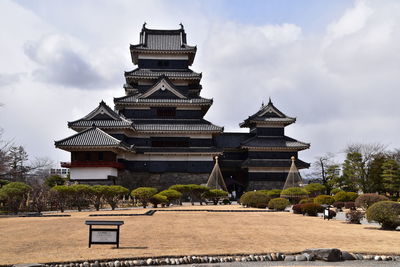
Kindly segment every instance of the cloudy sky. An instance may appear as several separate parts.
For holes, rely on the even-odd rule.
[[[400,0],[355,1],[345,0],[329,1],[314,0],[294,1],[284,0],[252,1],[220,0],[190,1],[186,0],[158,1],[55,1],[1,0],[0,5],[0,115],[0,127],[4,129],[4,137],[24,146],[31,157],[48,157],[56,162],[69,160],[69,153],[54,148],[54,142],[74,133],[67,128],[67,122],[78,119],[94,109],[102,99],[112,107],[112,98],[123,96],[123,72],[134,68],[130,60],[129,45],[138,43],[140,30],[145,20],[149,28],[178,28],[181,21],[185,26],[189,44],[199,46],[192,70],[203,73],[203,97],[213,98],[215,102],[205,118],[230,131],[244,130],[237,126],[243,119],[257,111],[263,101],[267,102],[270,96],[276,106],[287,115],[297,117],[297,122],[287,128],[287,135],[312,144],[310,149],[299,154],[304,161],[312,162],[316,156],[329,152],[341,152],[348,143],[381,143],[391,148],[400,148],[400,108]]]

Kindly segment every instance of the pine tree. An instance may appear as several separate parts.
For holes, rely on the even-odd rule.
[[[393,195],[397,195],[397,197],[399,197],[400,187],[400,171],[399,164],[393,159],[386,159],[382,166],[382,170],[383,170],[381,175],[383,180],[384,187],[387,192]]]
[[[356,192],[360,190],[364,191],[366,186],[364,166],[361,153],[355,152],[350,152],[346,154],[346,158],[343,164],[343,175],[342,175],[344,186],[345,191],[351,191]]]

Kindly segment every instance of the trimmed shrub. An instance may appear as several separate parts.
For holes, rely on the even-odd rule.
[[[321,205],[313,203],[305,203],[307,204],[302,204],[302,208],[301,209],[303,214],[309,216],[317,216],[317,214],[323,212],[324,210],[324,209]]]
[[[271,199],[268,203],[268,208],[271,209],[278,210],[276,211],[281,211],[285,210],[286,207],[290,205],[290,203],[287,199],[283,198],[273,198],[275,199]]]
[[[377,222],[381,225],[381,229],[390,230],[395,230],[400,224],[400,203],[392,201],[381,201],[373,204],[367,209],[366,216],[368,221],[373,221]]]
[[[1,187],[0,192],[1,198],[5,202],[8,209],[16,214],[19,212],[22,205],[26,200],[28,194],[32,189],[30,186],[24,183],[20,182],[11,182]]]
[[[217,189],[214,189],[207,191],[203,193],[203,197],[209,200],[213,201],[214,205],[217,205],[219,201],[222,197],[224,197],[228,196],[228,192],[227,192],[223,190]]]
[[[345,202],[345,207],[344,205],[345,209],[349,209],[354,210],[356,209],[355,202]]]
[[[199,200],[201,206],[203,202],[203,198],[202,197],[204,193],[210,190],[210,188],[209,187],[195,184],[189,184],[188,186],[187,184],[188,190],[189,191],[187,191],[190,197],[191,204],[194,205],[195,200]]]
[[[152,203],[154,208],[157,208],[158,203],[159,204],[164,205],[169,202],[168,201],[168,200],[167,196],[163,195],[162,195],[159,193],[154,195],[150,197],[150,203]]]
[[[357,193],[353,192],[347,192],[348,200],[350,202],[355,202],[355,201],[359,195]]]
[[[350,211],[346,213],[346,221],[351,224],[361,224],[361,221],[364,216],[363,212],[355,210],[350,210]]]
[[[222,201],[222,202],[224,205],[228,205],[231,204],[230,200],[226,198],[225,197]]]
[[[330,193],[331,195],[335,195],[337,193],[342,191],[344,190],[337,188],[333,188],[335,189],[332,189]]]
[[[335,201],[338,202],[346,202],[350,201],[347,192],[343,191],[338,191],[340,192],[337,192],[334,196]]]
[[[366,193],[368,194],[361,194],[355,201],[355,206],[363,209],[366,210],[373,204],[380,201],[386,201],[389,199],[386,197],[381,195],[370,193]]]
[[[297,204],[301,199],[306,198],[308,197],[308,193],[305,189],[297,187],[291,187],[293,188],[289,188],[282,191],[280,197],[288,199],[292,204]]]
[[[332,205],[338,209],[343,209],[341,208],[345,207],[345,202],[334,202]]]
[[[314,197],[324,193],[326,189],[327,188],[323,185],[318,183],[312,183],[307,185],[303,188],[309,193],[310,196]]]
[[[145,208],[147,207],[147,203],[150,201],[151,197],[157,193],[157,189],[156,188],[148,187],[140,187],[136,189],[135,189],[131,192],[131,196],[137,198],[142,204],[143,208]]]
[[[296,214],[302,214],[302,204],[296,204],[292,206],[293,213]]]
[[[301,199],[299,202],[299,204],[312,203],[314,203],[314,198],[303,198],[305,199]]]
[[[117,206],[120,199],[123,195],[125,195],[129,194],[129,190],[127,188],[117,185],[110,185],[112,186],[107,186],[105,187],[103,192],[105,201],[110,205],[112,210],[114,210]]]
[[[169,204],[174,201],[180,199],[182,197],[182,193],[181,193],[176,190],[170,189],[166,189],[168,190],[164,190],[158,193],[159,194],[164,196],[167,197],[168,203]]]
[[[69,206],[70,202],[70,198],[71,199],[74,192],[72,188],[70,186],[60,185],[59,186],[55,186],[51,188],[50,192],[52,192],[54,196],[54,199],[58,208],[59,208],[61,212],[64,212],[65,208]]]
[[[320,195],[314,198],[314,203],[317,204],[324,205],[322,204],[329,205],[334,204],[335,200],[332,196],[326,195]]]
[[[69,186],[72,191],[71,198],[72,196],[72,205],[76,207],[80,213],[83,207],[84,208],[88,208],[90,204],[90,198],[92,197],[93,191],[91,187],[91,186],[84,184],[76,184]]]
[[[189,186],[188,185],[176,184],[178,185],[173,185],[168,188],[174,190],[175,190],[181,193],[182,193],[182,195],[179,199],[179,204],[182,205],[182,199],[185,197],[187,197],[190,190]]]
[[[269,190],[267,193],[267,195],[271,198],[269,199],[275,198],[279,198],[282,191],[281,189],[271,189],[273,190]]]
[[[240,199],[240,203],[244,206],[258,208],[266,208],[271,198],[269,196],[262,192],[256,191],[250,191],[243,194]]]

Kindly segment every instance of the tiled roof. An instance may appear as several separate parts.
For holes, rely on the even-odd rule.
[[[125,72],[125,77],[128,79],[156,79],[163,75],[167,76],[170,79],[183,79],[200,80],[202,75],[191,70],[178,71],[178,70],[171,71],[165,70],[161,70],[141,69],[138,68],[134,70],[129,72]]]
[[[199,98],[183,99],[163,99],[157,98],[159,99],[151,98],[138,98],[138,95],[129,95],[131,96],[127,96],[119,98],[114,98],[114,103],[118,104],[127,103],[140,103],[144,104],[149,103],[159,103],[178,104],[200,104],[211,105],[213,101],[212,99]]]
[[[116,121],[114,120],[79,120],[77,121],[68,123],[69,128],[85,128],[94,126],[102,128],[128,128],[132,126],[132,122],[125,120]]]
[[[181,29],[173,30],[163,30],[149,29],[144,26],[140,34],[140,44],[136,45],[131,45],[131,50],[140,50],[163,51],[186,51],[195,52],[197,47],[187,45],[186,40],[186,34],[183,28],[183,25],[181,25]]]
[[[242,147],[248,147],[269,148],[285,148],[304,149],[309,148],[310,145],[306,143],[298,141],[294,139],[285,136],[283,137],[265,137],[257,136],[249,139],[243,142],[242,143]]]
[[[254,114],[248,117],[245,121],[240,124],[241,127],[251,127],[254,123],[257,124],[268,124],[272,125],[277,124],[284,125],[288,125],[296,121],[296,118],[293,118],[288,116],[283,113],[273,105],[273,104],[270,98],[268,105],[262,105],[259,111],[258,111]]]
[[[137,131],[152,132],[186,132],[199,132],[204,131],[215,132],[219,132],[223,131],[223,128],[212,124],[135,124],[134,126]]]
[[[80,128],[86,128],[90,127],[95,126],[103,128],[119,128],[123,127],[125,128],[131,126],[132,122],[121,116],[113,110],[107,105],[103,102],[102,100],[97,108],[96,108],[84,117],[76,121],[68,122],[68,127],[73,129]]]
[[[196,153],[218,153],[222,152],[222,149],[214,147],[199,147],[195,148],[189,147],[135,147],[136,151],[140,152],[144,152],[163,153],[161,152],[170,153],[183,153],[187,152]]]
[[[59,148],[72,147],[119,147],[127,149],[128,147],[119,140],[113,137],[100,129],[96,127],[93,127],[86,130],[76,134],[64,139],[55,142],[55,146]]]
[[[292,162],[291,159],[247,159],[242,163],[242,167],[285,167],[290,168]],[[296,158],[295,163],[295,164],[297,168],[307,168],[311,165],[310,164]]]

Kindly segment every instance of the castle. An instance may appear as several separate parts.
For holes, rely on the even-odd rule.
[[[289,170],[292,156],[296,158],[296,165],[299,169],[308,168],[309,164],[298,159],[298,151],[310,148],[310,144],[298,141],[284,135],[285,127],[295,122],[296,118],[287,116],[275,107],[271,100],[258,111],[240,123],[240,127],[249,128],[249,133],[240,133],[224,132],[223,128],[203,119],[214,100],[200,97],[202,86],[200,82],[203,75],[190,69],[196,55],[197,47],[188,45],[184,28],[173,30],[164,30],[148,29],[144,24],[140,34],[140,44],[130,46],[132,61],[138,68],[125,73],[125,96],[114,98],[114,109],[110,108],[105,102],[101,101],[98,107],[82,118],[68,123],[68,127],[76,131],[76,135],[54,142],[57,148],[71,152],[71,162],[61,164],[70,169],[71,180],[92,184],[120,184],[130,188],[149,186],[164,188],[174,184],[202,184],[206,182],[213,167],[215,156],[219,156],[219,164],[229,191],[235,191],[239,194],[245,190],[282,188]]]

